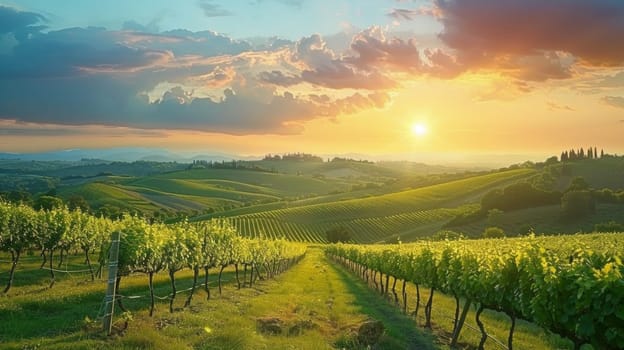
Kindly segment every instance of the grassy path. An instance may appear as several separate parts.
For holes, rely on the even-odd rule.
[[[185,294],[179,295],[175,302],[176,312],[169,314],[166,299],[157,303],[154,317],[148,317],[148,299],[126,299],[125,305],[133,315],[126,331],[111,337],[104,337],[99,328],[101,324],[88,321],[96,316],[104,293],[104,282],[86,282],[71,278],[60,280],[50,291],[42,287],[46,285],[44,271],[35,270],[28,276],[21,276],[21,281],[8,296],[0,296],[0,349],[315,349],[360,349],[354,340],[359,326],[368,319],[380,320],[387,329],[374,349],[438,349],[433,338],[415,327],[413,321],[404,316],[390,304],[341,267],[330,263],[319,249],[312,248],[301,262],[274,280],[259,281],[254,287],[237,290],[231,270],[224,274],[225,283],[222,296],[214,287],[215,275],[211,275],[212,297],[209,301],[203,291],[197,291],[191,307],[183,309]],[[147,278],[142,274],[123,279],[121,292],[124,296],[147,294]],[[277,335],[266,334],[260,331],[257,320],[279,319],[281,333]],[[166,295],[169,290],[166,274],[160,274],[155,279],[156,295]],[[177,276],[179,289],[186,289],[191,283],[189,271],[185,271]]]

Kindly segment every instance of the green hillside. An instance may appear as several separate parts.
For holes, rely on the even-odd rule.
[[[596,205],[596,211],[594,214],[572,220],[566,220],[561,217],[561,207],[557,205],[537,207],[503,213],[496,223],[490,223],[486,218],[469,224],[453,227],[452,230],[461,232],[471,237],[479,237],[486,227],[495,225],[502,228],[508,236],[513,236],[526,233],[530,229],[539,234],[556,234],[560,233],[571,234],[579,232],[592,232],[596,224],[612,221],[624,223],[624,205],[620,204],[607,204],[605,203]]]
[[[137,210],[142,212],[147,211],[153,211],[158,209],[159,207],[138,193],[131,191],[110,183],[93,182],[83,185],[61,189],[57,194],[63,198],[68,198],[74,195],[82,196],[89,204],[93,208],[99,208],[107,205],[134,211]]]
[[[258,205],[275,204],[279,207],[284,199],[293,200],[308,198],[331,193],[346,193],[351,191],[353,187],[362,185],[363,181],[356,179],[330,178],[246,170],[242,169],[192,169],[139,177],[101,176],[90,180],[85,178],[71,179],[70,183],[60,187],[58,191],[59,196],[66,200],[71,196],[83,196],[94,210],[106,205],[124,210],[138,211],[149,214],[159,210],[176,212],[197,213],[228,210],[236,208],[243,209]]]
[[[319,242],[325,241],[325,231],[338,226],[345,226],[352,232],[357,242],[375,242],[407,234],[411,237],[418,233],[418,228],[427,227],[425,234],[432,234],[445,222],[463,210],[457,207],[470,202],[492,188],[510,183],[529,176],[535,172],[530,169],[519,169],[488,174],[416,189],[372,197],[266,211],[237,216],[230,219],[243,234],[251,236],[262,235],[284,237],[297,240]]]
[[[609,188],[616,190],[619,189],[624,189],[624,158],[620,157],[607,157],[599,159],[580,160],[572,162],[568,162],[561,164],[562,170],[562,175],[559,180],[558,184],[558,189],[563,190],[569,186],[571,180],[575,177],[580,176],[584,178],[591,187],[596,189]]]

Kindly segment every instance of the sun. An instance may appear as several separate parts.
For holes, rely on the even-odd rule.
[[[411,130],[414,135],[419,136],[423,136],[427,134],[428,133],[428,129],[426,125],[422,123],[415,123],[411,126]]]

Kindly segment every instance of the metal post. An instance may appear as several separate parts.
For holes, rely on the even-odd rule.
[[[104,331],[107,335],[111,335],[112,329],[116,286],[118,263],[118,258],[120,238],[120,232],[115,230],[112,234],[111,248],[109,255],[109,267],[107,289],[105,300],[105,314],[103,320],[103,327]]]

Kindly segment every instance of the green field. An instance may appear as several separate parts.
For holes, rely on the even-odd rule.
[[[471,203],[486,191],[521,179],[531,175],[535,171],[527,169],[521,169],[482,175],[432,186],[378,196],[273,210],[230,217],[231,222],[245,235],[256,236],[283,237],[294,240],[318,242],[325,242],[325,231],[342,225],[351,231],[356,242],[375,242],[387,240],[395,240],[399,237],[415,238],[419,236],[425,236],[437,231],[447,221],[462,211],[458,206]]]

